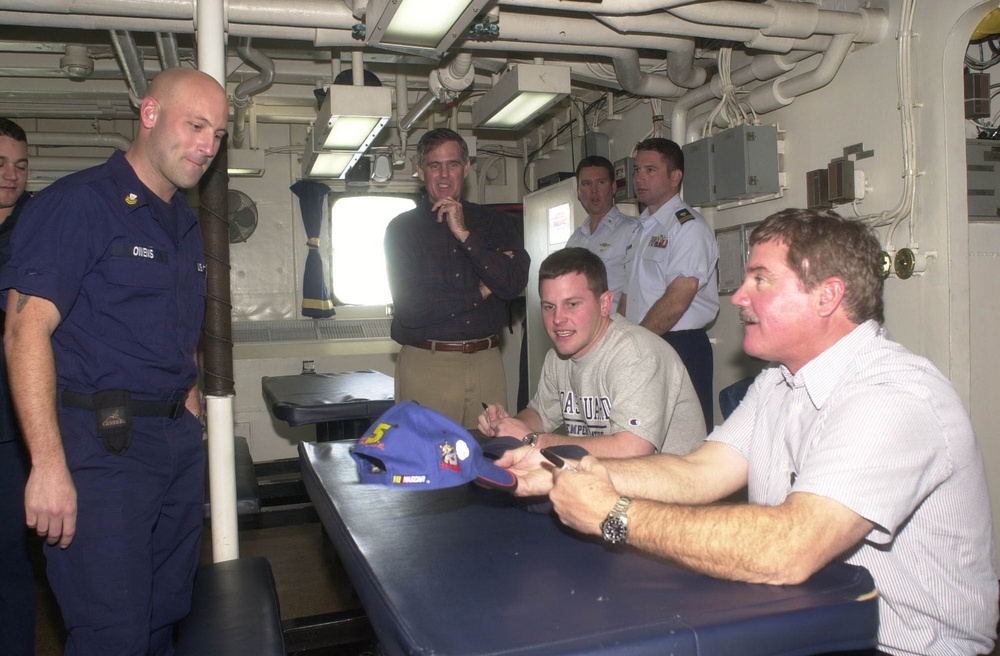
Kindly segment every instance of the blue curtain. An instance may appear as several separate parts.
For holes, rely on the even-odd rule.
[[[308,240],[308,252],[304,270],[303,289],[302,315],[311,318],[328,318],[336,314],[326,282],[322,257],[319,251],[319,239],[323,216],[323,207],[330,189],[327,185],[316,182],[301,180],[289,187],[299,199],[302,217]]]

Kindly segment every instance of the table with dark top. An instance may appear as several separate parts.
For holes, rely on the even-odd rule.
[[[318,441],[359,437],[382,413],[394,405],[394,379],[378,370],[359,371],[326,373],[309,373],[281,376],[266,376],[262,378],[263,395],[273,416],[293,427],[315,423]]]
[[[617,549],[563,527],[554,516],[526,512],[508,494],[471,485],[434,491],[398,490],[359,484],[355,464],[348,452],[351,441],[299,444],[303,482],[364,606],[384,653],[466,656],[506,654],[653,654],[741,656],[787,656],[874,647],[877,628],[877,591],[867,570],[839,563],[828,566],[800,586],[753,585],[709,578],[626,548]]]

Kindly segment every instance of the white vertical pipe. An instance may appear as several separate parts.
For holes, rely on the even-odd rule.
[[[225,12],[223,0],[197,0],[196,27],[197,49],[197,58],[199,70],[210,75],[225,86],[226,78],[226,47]]]
[[[209,469],[212,546],[213,562],[222,562],[239,558],[238,523],[236,504],[235,464],[233,429],[233,395],[224,397],[212,396],[207,397],[208,456]]]
[[[359,51],[354,51],[351,53],[352,61],[352,80],[354,86],[364,86],[363,52]]]
[[[210,396],[206,399],[207,405],[208,444],[213,562],[222,562],[239,558],[238,529],[236,503],[235,463],[233,427],[233,395],[222,397]],[[199,70],[213,76],[225,89],[226,83],[226,49],[225,10],[223,0],[197,0],[196,44]]]

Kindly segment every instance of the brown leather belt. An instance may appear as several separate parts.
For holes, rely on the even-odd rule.
[[[469,354],[478,352],[492,348],[497,347],[500,341],[498,335],[495,334],[483,339],[451,342],[447,341],[428,340],[414,343],[410,345],[422,349],[434,351],[449,352],[459,352]]]

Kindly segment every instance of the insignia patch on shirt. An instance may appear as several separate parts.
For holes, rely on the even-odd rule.
[[[675,213],[675,216],[679,222],[679,223],[683,224],[688,221],[695,218],[693,214],[689,210],[685,209],[681,209]]]
[[[666,235],[652,235],[649,241],[649,246],[656,248],[665,248],[668,244],[668,240]]]
[[[135,205],[138,201],[138,197],[135,193],[131,193],[126,196],[124,200],[129,205]]]

